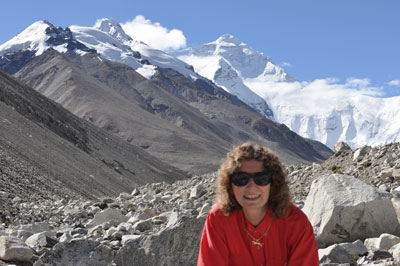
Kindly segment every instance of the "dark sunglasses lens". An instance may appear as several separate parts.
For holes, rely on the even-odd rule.
[[[241,172],[237,173],[235,173],[231,175],[231,180],[234,185],[239,186],[244,186],[249,182],[251,175],[247,173]]]
[[[265,186],[271,183],[272,178],[272,174],[271,173],[263,172],[261,173],[256,173],[253,177],[253,179],[256,185],[263,186]]]

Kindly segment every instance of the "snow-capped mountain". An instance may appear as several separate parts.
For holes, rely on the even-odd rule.
[[[166,68],[170,68],[193,80],[200,79],[204,79],[204,75],[196,73],[191,65],[181,60],[174,56],[153,48],[144,43],[137,40],[126,34],[120,24],[114,20],[110,19],[99,19],[93,27],[72,25],[64,30],[61,27],[57,28],[47,21],[40,21],[34,23],[21,33],[9,41],[0,46],[0,57],[6,60],[11,59],[13,54],[23,50],[32,51],[36,57],[41,54],[50,47],[62,53],[70,51],[83,55],[89,52],[97,52],[103,57],[112,61],[120,62],[128,65],[148,79],[152,78],[156,71],[157,67]],[[268,118],[273,119],[273,114],[266,101],[247,88],[240,80],[233,80],[229,77],[236,74],[234,70],[228,70],[221,69],[218,74],[219,85],[227,90]]]
[[[24,50],[34,51],[36,56],[41,55],[46,50],[51,47],[56,50],[63,53],[69,50],[75,50],[82,53],[91,52],[95,50],[91,50],[73,38],[72,33],[69,28],[63,29],[61,27],[57,28],[47,21],[38,21],[28,27],[14,38],[5,43],[0,46],[0,56],[4,56]]]
[[[225,34],[213,42],[207,43],[201,46],[193,48],[189,48],[182,51],[173,52],[172,54],[194,66],[196,71],[202,75],[210,79],[214,79],[215,72],[221,67],[219,63],[223,58],[234,70],[236,70],[241,78],[248,79],[252,79],[256,78],[259,80],[281,82],[291,82],[296,80],[287,73],[280,67],[275,64],[269,57],[262,53],[250,49],[247,45],[231,35]]]
[[[110,19],[99,19],[94,27],[70,26],[71,30],[75,38],[89,47],[98,51],[101,55],[110,60],[124,63],[129,65],[144,76],[149,79],[154,75],[156,67],[169,68],[173,69],[188,77],[195,79],[201,77],[195,73],[190,65],[162,51],[150,47],[145,43],[135,40],[125,33],[123,29],[117,21]],[[113,54],[103,52],[98,46],[105,46],[111,49],[115,42],[116,41],[124,46],[129,47],[130,50],[138,52],[140,56],[140,61],[142,65],[139,66],[132,64],[126,62],[128,56],[123,55],[119,56],[119,51],[112,50]],[[95,34],[96,31],[100,31],[105,35],[114,37],[114,42],[110,42],[110,40],[99,38],[99,36]]]
[[[245,44],[231,35],[223,35],[217,40],[198,47],[185,49],[174,53],[177,57],[193,66],[196,72],[212,80],[218,85],[247,102],[249,101],[248,97],[253,97],[254,93],[263,98],[272,109],[276,121],[284,124],[301,136],[317,140],[332,148],[339,141],[344,141],[353,147],[358,147],[364,145],[369,145],[373,146],[400,141],[400,97],[384,98],[377,98],[357,93],[351,90],[345,91],[321,91],[324,87],[318,87],[318,82],[314,82],[311,86],[297,81],[278,66],[267,56],[251,49]]]
[[[255,109],[267,117],[274,120],[274,115],[271,109],[267,108],[269,104],[261,97],[248,88],[243,82],[243,77],[263,77],[268,80],[279,81],[293,81],[295,80],[279,67],[273,64],[270,58],[261,53],[255,52],[250,49],[243,43],[231,35],[223,35],[217,40],[199,47],[186,49],[182,51],[172,52],[171,54],[195,67],[195,71],[201,75],[211,80]],[[263,71],[259,71],[264,67]],[[236,71],[240,69],[243,71]]]
[[[109,19],[100,19],[94,27],[72,25],[64,30],[60,27],[57,28],[47,21],[39,21],[32,24],[22,32],[12,39],[0,46],[0,56],[9,56],[22,50],[26,50],[33,51],[37,57],[50,47],[62,53],[69,51],[73,51],[82,55],[88,52],[96,52],[105,58],[114,61],[120,62],[128,65],[150,80],[157,67],[171,68],[186,76],[194,79],[201,78],[198,74],[194,72],[191,66],[184,62],[164,52],[150,47],[144,43],[133,39],[125,33],[120,25],[115,20]]]
[[[29,57],[38,56],[51,47],[59,52],[64,53],[69,51],[81,55],[89,53],[99,53],[103,58],[127,64],[148,79],[152,79],[158,68],[170,68],[193,80],[207,78],[248,104],[265,116],[278,122],[286,124],[289,128],[304,137],[317,140],[332,148],[337,141],[345,141],[354,147],[365,145],[377,145],[400,141],[400,109],[400,97],[384,98],[376,98],[349,91],[336,93],[331,91],[323,91],[323,86],[318,88],[318,81],[310,85],[296,80],[264,54],[253,50],[245,44],[231,35],[224,35],[215,41],[201,46],[169,54],[151,47],[126,34],[118,22],[108,19],[100,19],[94,27],[72,26],[64,29],[57,27],[46,21],[35,22],[15,37],[0,46],[0,67],[11,73],[22,65],[14,66],[13,61],[23,62],[20,57],[24,57],[28,61]]]

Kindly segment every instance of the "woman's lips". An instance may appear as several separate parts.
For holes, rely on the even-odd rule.
[[[248,200],[255,200],[259,198],[260,196],[261,195],[253,194],[247,194],[249,195],[244,195],[243,197]]]

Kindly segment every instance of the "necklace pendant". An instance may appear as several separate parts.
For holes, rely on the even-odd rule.
[[[252,243],[253,245],[261,247],[263,246],[263,243],[260,242],[256,240],[253,240]]]

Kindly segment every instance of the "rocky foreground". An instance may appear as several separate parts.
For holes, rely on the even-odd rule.
[[[208,212],[213,204],[215,172],[170,184],[164,183],[155,183],[135,188],[130,194],[122,193],[116,198],[107,198],[97,201],[87,201],[80,199],[67,199],[59,196],[31,197],[22,198],[9,191],[0,191],[0,265],[116,265],[120,266],[135,265],[196,265],[198,249],[202,228]],[[400,143],[371,148],[367,146],[353,151],[345,143],[339,143],[335,148],[335,155],[321,164],[288,166],[289,181],[293,194],[293,200],[308,216],[314,228],[319,247],[320,265],[400,265]]]

